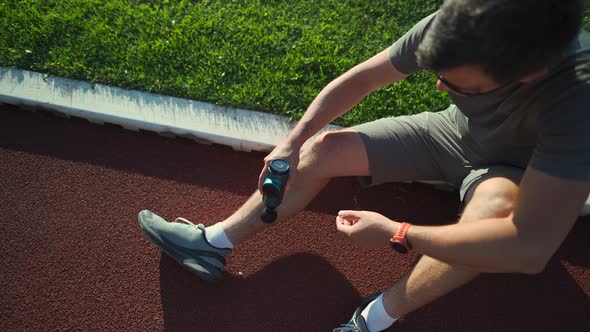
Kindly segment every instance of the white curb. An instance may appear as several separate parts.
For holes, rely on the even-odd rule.
[[[0,103],[42,108],[56,111],[65,115],[83,118],[95,123],[107,123],[116,124],[131,130],[144,130],[153,131],[165,136],[177,135],[191,138],[200,143],[214,143],[229,146],[236,150],[245,151],[270,151],[287,136],[297,123],[290,123],[286,117],[260,112],[218,106],[202,102],[124,89],[47,75],[29,71],[0,67]],[[320,133],[327,130],[336,130],[342,127],[328,125]]]

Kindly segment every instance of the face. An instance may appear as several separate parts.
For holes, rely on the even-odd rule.
[[[440,91],[453,91],[462,94],[470,95],[487,93],[496,90],[502,86],[496,82],[478,66],[463,66],[450,69],[442,70],[437,73],[438,78],[437,87]]]
[[[478,66],[461,66],[452,69],[442,70],[437,73],[438,80],[437,87],[440,91],[452,91],[466,95],[475,95],[488,93],[515,82],[508,82],[500,84],[495,81]],[[539,70],[532,72],[516,81],[526,84],[542,79],[547,73],[547,67]]]

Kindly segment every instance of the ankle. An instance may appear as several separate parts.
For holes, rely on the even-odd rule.
[[[367,327],[370,332],[377,331],[381,331],[389,328],[399,317],[392,317],[386,310],[383,303],[383,293],[377,298],[367,305],[367,307],[362,311],[361,315],[365,320]]]
[[[233,216],[221,222],[224,231],[228,239],[235,245],[237,245],[251,237],[271,225],[263,222],[260,218],[260,212],[255,214],[251,214],[247,216]],[[277,224],[276,220],[273,224]]]
[[[233,243],[228,237],[223,227],[223,222],[219,222],[215,224],[206,228],[205,236],[208,242],[213,246],[219,248],[224,248],[233,249],[234,247]]]

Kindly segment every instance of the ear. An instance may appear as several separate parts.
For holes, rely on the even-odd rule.
[[[521,78],[519,81],[523,83],[528,83],[534,81],[543,77],[546,73],[546,68],[543,68],[543,69],[533,72]]]

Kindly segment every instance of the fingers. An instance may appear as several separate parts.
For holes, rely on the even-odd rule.
[[[359,219],[364,211],[348,210],[342,210],[338,212],[338,216],[349,219],[351,218],[355,219]]]
[[[263,193],[262,190],[262,185],[265,171],[262,171],[259,177],[258,185],[258,189],[261,195]]]
[[[357,231],[360,224],[358,218],[351,218],[353,217],[344,218],[340,216],[336,216],[336,224],[337,230],[349,236],[350,236],[356,231]]]
[[[264,160],[264,165],[261,172],[259,176],[258,187],[260,194],[262,194],[262,187],[264,180],[266,177],[268,165],[269,165],[271,161],[266,158]]]
[[[339,216],[336,217],[337,223],[338,223],[342,225],[349,226],[350,226],[354,224],[354,222],[350,220],[342,218]]]
[[[360,219],[360,217],[357,213],[361,211],[344,210],[340,210],[336,219],[337,219],[337,223],[340,223],[341,225],[348,226],[352,226],[356,224]]]
[[[360,215],[361,215],[363,211],[347,210],[340,210],[336,218],[336,222],[337,230],[349,235],[358,227],[353,227],[358,223],[360,219]]]
[[[260,174],[259,177],[258,185],[258,189],[262,195],[262,185],[265,177],[266,169],[267,168],[263,168],[263,169]]]
[[[351,230],[350,229],[352,224],[348,220],[341,218],[338,215],[336,218],[336,224],[337,230],[348,235],[349,235]]]

